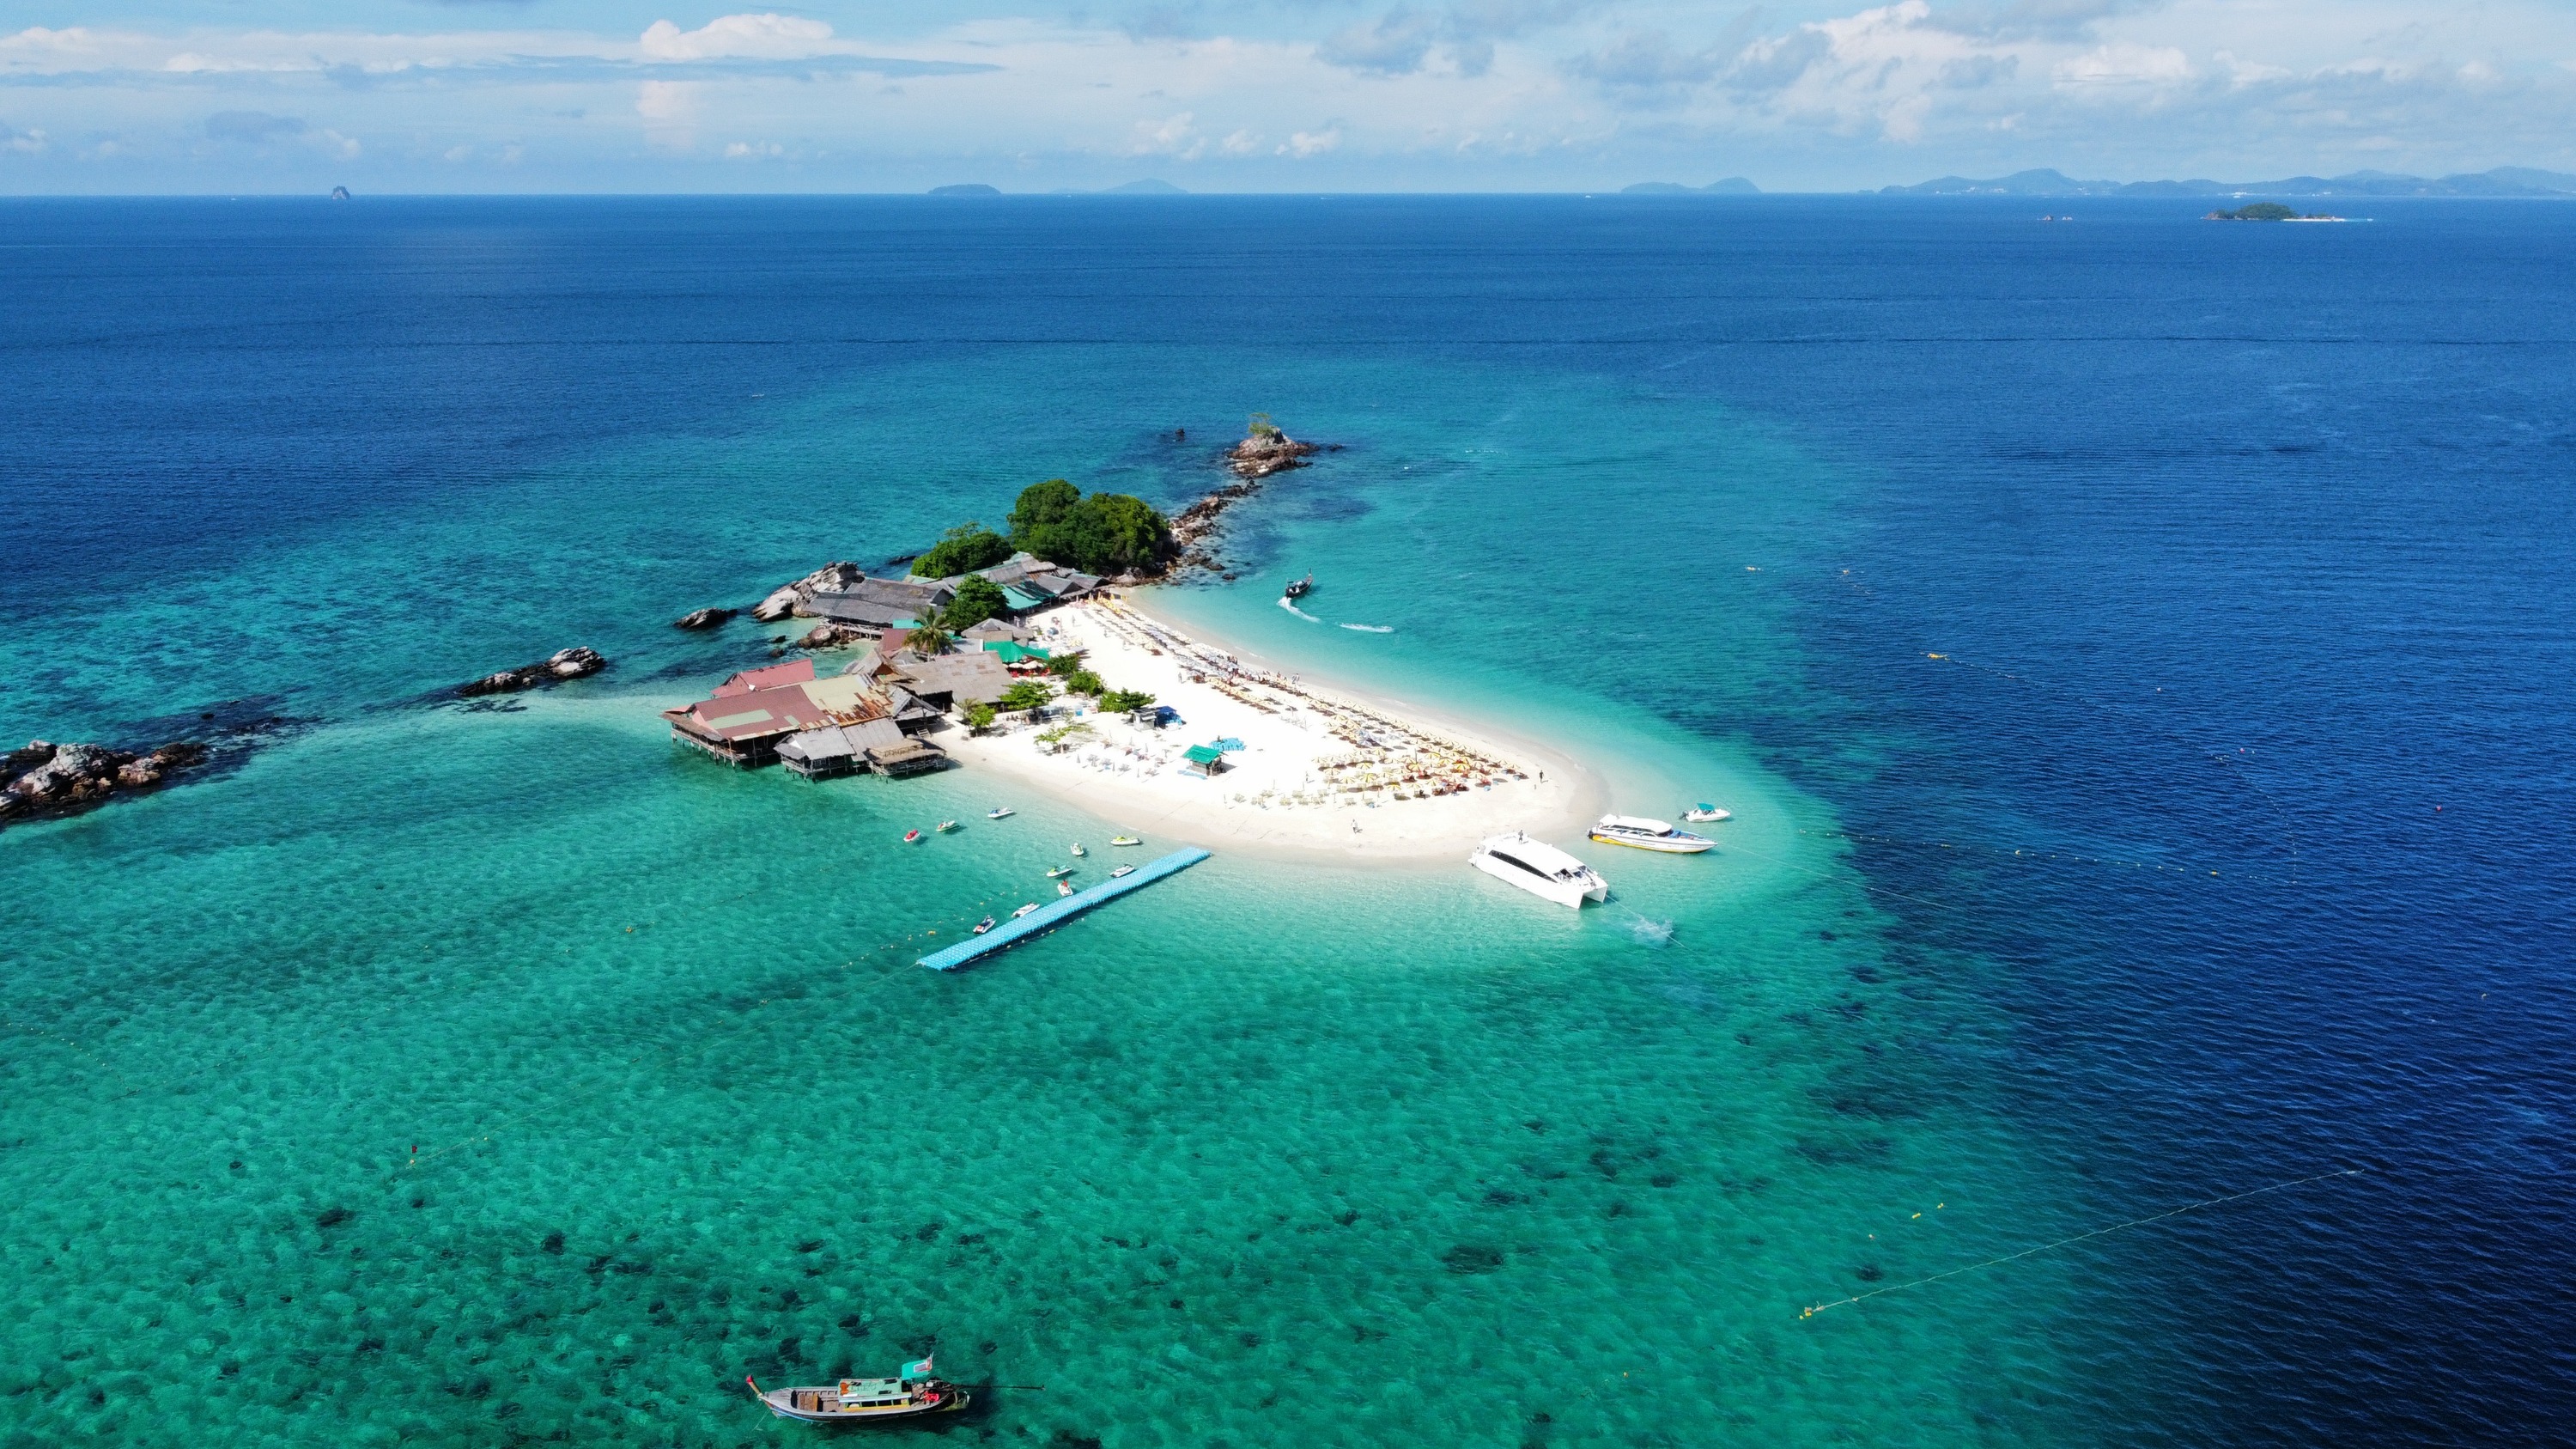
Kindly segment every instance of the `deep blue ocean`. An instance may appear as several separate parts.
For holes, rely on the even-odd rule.
[[[0,1444],[204,1441],[778,1443],[738,1377],[830,1371],[843,1332],[862,1371],[933,1340],[961,1375],[1050,1385],[959,1431],[1029,1442],[2550,1444],[2576,1423],[2576,971],[2576,208],[2375,200],[2355,225],[2206,224],[2193,201],[2085,200],[2064,223],[2008,199],[1757,197],[0,201],[0,737],[153,742],[204,713],[291,721],[202,783],[0,835],[0,1221],[8,1224]],[[841,558],[882,559],[1048,475],[1185,504],[1251,410],[1346,447],[1239,511],[1240,589],[1193,585],[1174,607],[1288,661],[1477,703],[1541,693],[1563,747],[1668,752],[1776,796],[1781,887],[1727,902],[1640,880],[1638,908],[1682,923],[1660,951],[1609,929],[1521,950],[1467,884],[1293,878],[1287,930],[1250,873],[1209,876],[1232,915],[1098,969],[1066,939],[954,981],[814,987],[838,1048],[745,1027],[810,957],[909,931],[937,882],[839,830],[808,793],[672,757],[649,709],[766,654],[760,630],[698,640],[666,624]],[[824,1205],[795,1140],[829,1119],[957,1115],[915,1163]],[[598,683],[499,718],[424,703],[438,687],[582,641],[619,661]],[[1274,576],[1309,569],[1398,633],[1317,643],[1267,605]],[[2309,1180],[1798,1319],[1798,1309],[2220,1197]],[[1874,1258],[1922,1197],[1985,1214],[1959,1237]],[[935,989],[939,1020],[890,1044],[836,1015]],[[1266,1252],[1305,1213],[1295,1266],[1143,1249],[1159,1231]],[[1299,1384],[1353,1373],[1404,1387],[1304,1420]],[[501,1123],[571,1081],[558,1142],[514,1149]],[[1609,1385],[1577,1408],[1512,1395],[1561,1360]],[[461,1145],[415,1196],[399,1147],[442,1129]],[[1454,1238],[1526,1255],[1483,1277],[1435,1260]],[[866,1258],[838,1225],[884,1219],[871,1239],[942,1258]],[[1152,1407],[1103,1386],[1151,1359]]]

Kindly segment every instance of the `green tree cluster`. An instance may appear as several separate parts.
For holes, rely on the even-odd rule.
[[[1052,700],[1053,692],[1044,682],[1032,679],[1014,681],[1001,698],[1000,707],[1005,710],[1027,710],[1042,707]]]
[[[1170,525],[1163,515],[1139,499],[1125,494],[1096,493],[1086,496],[1067,480],[1050,478],[1021,492],[1009,517],[1011,545],[1039,557],[1089,573],[1107,576],[1155,567],[1170,548]]]
[[[1066,690],[1071,693],[1095,696],[1102,694],[1107,689],[1100,675],[1087,669],[1076,669],[1064,676]]]
[[[1128,690],[1115,690],[1101,694],[1099,704],[1103,712],[1124,714],[1143,709],[1155,704],[1155,697],[1150,693]]]
[[[951,630],[961,631],[979,623],[1008,614],[1010,606],[1000,587],[982,576],[970,573],[961,579],[951,600],[942,612],[940,622]]]
[[[978,522],[971,520],[948,531],[937,544],[917,558],[911,566],[911,573],[917,577],[946,578],[1005,562],[1012,552],[1011,542]]]
[[[970,702],[965,706],[964,714],[971,733],[980,734],[989,730],[999,714],[994,705],[981,702]]]
[[[1084,669],[1085,651],[1074,649],[1054,653],[1047,662],[1048,673],[1059,677],[1066,677]]]

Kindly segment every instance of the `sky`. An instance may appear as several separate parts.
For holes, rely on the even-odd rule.
[[[1104,0],[1058,8],[1001,0],[899,5],[833,0],[775,9],[610,0],[0,0],[0,194],[402,192],[905,192],[976,181],[1014,192],[1096,188],[1152,177],[1198,192],[1576,191],[1747,176],[1767,190],[1842,190],[2049,166],[2082,178],[2250,180],[2368,170],[2437,175],[2510,164],[2576,172],[2576,4],[2566,0],[1927,0],[1688,4],[1654,0]]]

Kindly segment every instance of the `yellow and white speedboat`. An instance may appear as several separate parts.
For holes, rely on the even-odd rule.
[[[1711,849],[1716,842],[1707,837],[1678,830],[1668,822],[1649,818],[1605,815],[1589,829],[1588,836],[1593,841],[1667,853],[1698,853]]]

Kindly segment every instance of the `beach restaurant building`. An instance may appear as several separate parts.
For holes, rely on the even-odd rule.
[[[809,658],[737,673],[720,684],[709,699],[663,713],[676,740],[738,767],[756,768],[777,759],[779,743],[800,732],[890,718],[894,714],[889,697],[868,677],[848,675],[819,680]]]

